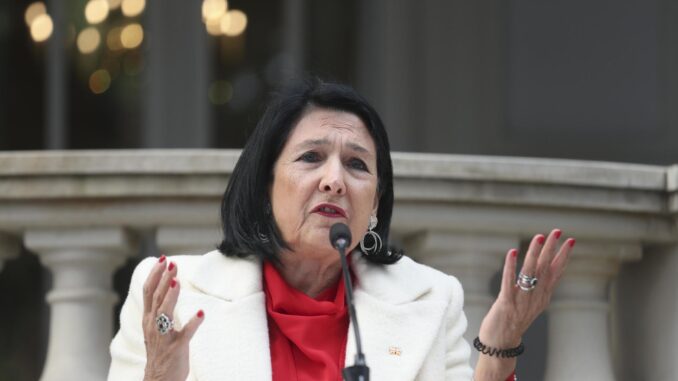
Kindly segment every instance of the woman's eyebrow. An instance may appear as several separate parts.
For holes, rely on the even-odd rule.
[[[320,146],[329,145],[332,143],[328,139],[322,138],[324,139],[311,139],[305,140],[295,146],[296,149],[306,149]],[[372,154],[369,150],[362,146],[356,143],[349,142],[345,144],[345,145],[352,150],[360,153],[372,156]]]

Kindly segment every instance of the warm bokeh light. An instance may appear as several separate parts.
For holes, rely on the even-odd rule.
[[[119,8],[121,5],[122,0],[107,0],[110,10],[113,10]]]
[[[94,72],[90,75],[89,82],[89,86],[91,91],[95,94],[100,94],[105,92],[109,88],[111,83],[111,79],[110,75],[108,71],[104,69],[99,69]]]
[[[122,12],[125,16],[129,17],[133,17],[138,15],[142,13],[145,7],[145,0],[122,0],[121,7]]]
[[[216,105],[220,105],[224,104],[228,102],[232,99],[233,93],[233,88],[231,84],[227,81],[220,80],[222,81],[216,81],[211,84],[208,91],[208,96],[211,103]]]
[[[46,5],[42,2],[34,2],[27,7],[25,13],[25,19],[26,25],[30,27],[37,16],[44,14],[46,14]]]
[[[79,34],[77,38],[77,46],[80,52],[84,54],[88,54],[94,52],[97,48],[101,42],[101,38],[98,30],[94,27],[89,27],[82,30]]]
[[[110,50],[115,51],[123,49],[124,47],[121,40],[121,35],[123,28],[121,27],[115,27],[108,31],[106,41],[107,45]]]
[[[227,10],[227,2],[224,0],[203,0],[202,7],[202,17],[205,22],[219,20],[222,16]]]
[[[218,36],[222,34],[220,24],[220,19],[207,19],[209,20],[205,20],[205,24],[207,32],[211,35],[214,36]]]
[[[85,17],[88,23],[92,24],[96,24],[100,23],[106,19],[109,13],[109,3],[105,0],[90,0],[87,4],[85,8]]]
[[[142,27],[138,23],[134,23],[128,25],[123,28],[120,34],[120,40],[123,47],[129,49],[133,49],[137,47],[141,44],[143,40],[144,34]]]
[[[227,34],[225,33],[229,30],[231,23],[231,12],[226,12],[221,18],[219,23],[220,29],[220,34]]]
[[[247,17],[243,11],[237,10],[232,10],[227,13],[229,16],[228,28],[224,30],[222,28],[222,33],[228,36],[232,37],[237,36],[243,33],[247,26]]]
[[[41,42],[47,40],[51,36],[53,29],[53,23],[51,17],[47,14],[42,14],[35,17],[35,18],[31,24],[30,29],[31,36],[35,42]]]

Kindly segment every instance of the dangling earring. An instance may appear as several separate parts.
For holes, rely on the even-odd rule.
[[[382,239],[377,233],[372,230],[377,226],[378,220],[376,216],[372,215],[369,220],[368,230],[360,242],[360,247],[365,255],[370,255],[378,253],[382,247]],[[372,245],[368,247],[365,243],[366,239],[369,236],[373,241]]]

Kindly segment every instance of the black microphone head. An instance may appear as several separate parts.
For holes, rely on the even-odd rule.
[[[345,248],[349,246],[351,242],[351,233],[349,228],[346,224],[342,223],[336,223],[330,227],[330,241],[333,247],[338,248]]]

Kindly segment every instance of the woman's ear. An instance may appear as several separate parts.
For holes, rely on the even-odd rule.
[[[373,208],[372,215],[376,216],[377,214],[379,203],[379,192],[376,192],[373,204]]]

